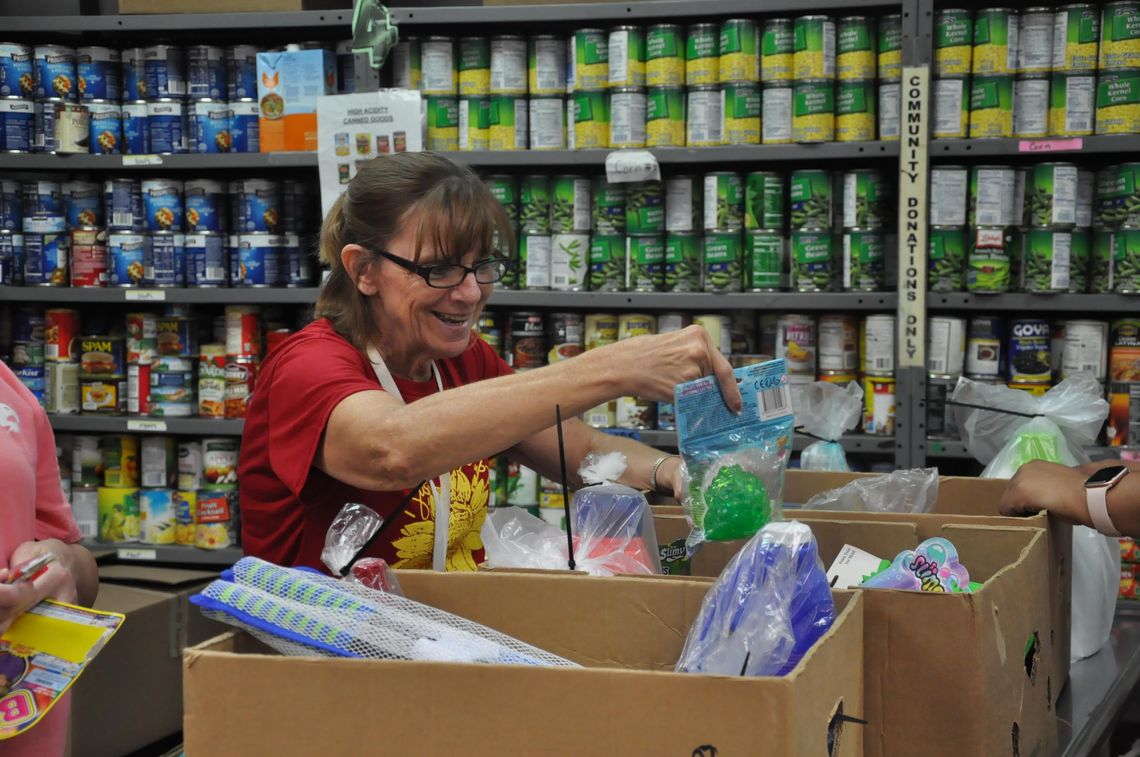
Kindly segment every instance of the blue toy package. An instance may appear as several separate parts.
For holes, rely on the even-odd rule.
[[[734,373],[742,394],[743,410],[735,415],[726,406],[715,378],[706,377],[678,385],[674,391],[679,445],[687,481],[687,493],[682,502],[693,528],[687,541],[690,552],[705,541],[725,541],[750,538],[769,521],[782,519],[782,485],[792,442],[793,414],[785,361],[781,359],[735,369]]]
[[[803,657],[835,621],[834,602],[813,534],[805,524],[793,521],[769,524],[759,531],[731,560],[706,595],[691,628],[676,668],[677,672],[719,675],[782,676],[792,671]]]

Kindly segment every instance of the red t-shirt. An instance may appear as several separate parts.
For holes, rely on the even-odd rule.
[[[359,489],[338,481],[312,465],[332,410],[345,398],[361,391],[382,390],[368,359],[334,330],[328,320],[320,318],[283,342],[264,363],[248,408],[239,460],[239,475],[243,552],[285,566],[306,565],[324,570],[320,557],[329,525],[347,501],[367,505],[389,522],[367,555],[384,558],[393,567],[431,568],[434,539],[434,498],[426,483],[400,512],[393,512],[412,490],[378,492]],[[451,473],[448,570],[474,570],[482,558],[481,528],[486,514],[489,491],[487,462],[477,461]],[[458,358],[436,361],[445,389],[511,373],[511,369],[484,341],[473,335],[468,348]],[[395,379],[406,404],[438,392],[434,378],[421,382]]]

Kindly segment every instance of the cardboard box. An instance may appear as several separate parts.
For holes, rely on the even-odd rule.
[[[74,757],[116,757],[135,751],[180,731],[182,714],[181,651],[223,631],[225,626],[208,620],[186,602],[189,596],[218,574],[209,572],[126,565],[100,566],[100,587],[95,609],[125,613],[126,619],[117,633],[94,660],[72,688],[71,744]]]
[[[189,755],[355,754],[476,755],[564,755],[719,754],[827,755],[829,725],[838,738],[831,755],[861,754],[858,728],[835,718],[838,713],[859,717],[862,712],[862,592],[836,592],[837,621],[791,674],[783,678],[737,678],[675,674],[672,670],[710,582],[704,581],[496,572],[447,574],[403,570],[398,579],[410,597],[480,622],[587,666],[575,670],[471,664],[300,658],[271,655],[245,633],[230,633],[185,652],[185,749]]]
[[[315,151],[317,147],[317,97],[336,93],[336,55],[328,50],[287,50],[257,53],[257,64],[260,141],[260,152],[299,151]]]
[[[211,13],[256,12],[288,12],[308,10],[322,10],[343,8],[349,11],[352,7],[351,0],[118,0],[118,12],[125,14]]]

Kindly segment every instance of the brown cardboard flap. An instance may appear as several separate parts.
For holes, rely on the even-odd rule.
[[[93,605],[94,609],[110,612],[120,612],[128,615],[144,608],[169,602],[171,598],[168,593],[139,588],[100,583],[98,597]]]
[[[99,566],[99,580],[120,584],[173,590],[181,587],[210,581],[218,577],[219,573],[214,571],[188,570],[144,565],[121,564],[115,565]]]

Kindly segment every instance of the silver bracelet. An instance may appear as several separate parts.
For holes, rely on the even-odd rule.
[[[655,493],[664,494],[660,489],[657,480],[657,474],[661,465],[667,460],[677,456],[675,455],[663,455],[656,460],[651,469],[650,480],[652,489]]]

